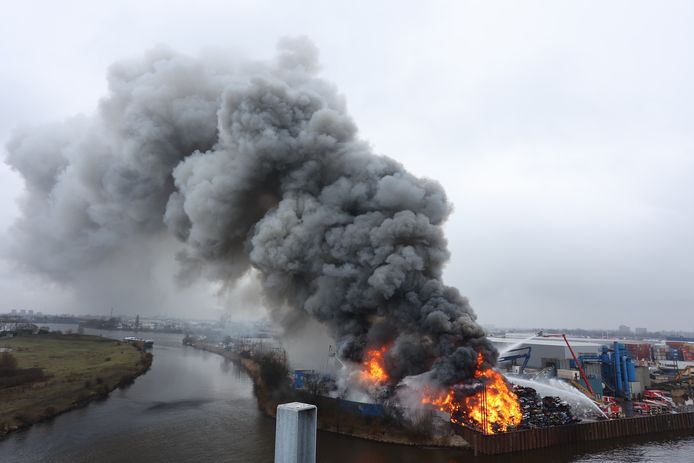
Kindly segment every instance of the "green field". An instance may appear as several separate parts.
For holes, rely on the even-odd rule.
[[[26,426],[88,402],[93,399],[105,395],[117,386],[127,384],[148,368],[151,358],[130,345],[119,341],[91,336],[69,335],[30,335],[0,339],[0,348],[10,348],[20,368],[43,368],[44,379],[16,386],[0,388],[0,437],[17,428]]]

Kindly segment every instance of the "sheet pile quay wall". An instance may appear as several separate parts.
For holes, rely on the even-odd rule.
[[[469,443],[476,453],[486,454],[490,455],[516,452],[568,444],[658,433],[662,432],[694,430],[694,412],[686,413],[648,416],[586,423],[489,435],[485,435],[472,429],[456,426],[456,432],[462,436]]]

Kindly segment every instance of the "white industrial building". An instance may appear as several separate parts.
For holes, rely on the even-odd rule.
[[[540,369],[552,364],[559,368],[568,368],[569,362],[572,358],[571,352],[563,339],[559,338],[547,339],[549,338],[536,338],[524,341],[512,338],[508,338],[490,337],[489,339],[503,355],[504,348],[512,347],[519,348],[531,347],[531,355],[527,365],[530,368],[535,368]],[[576,341],[569,340],[570,343],[577,357],[581,355],[590,354],[598,354],[602,353],[602,344],[594,342]]]

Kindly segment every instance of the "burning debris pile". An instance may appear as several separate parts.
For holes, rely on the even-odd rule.
[[[421,394],[420,405],[429,406],[448,415],[451,423],[476,429],[486,434],[492,434],[517,430],[548,427],[575,423],[581,421],[572,414],[571,406],[560,398],[551,396],[541,397],[533,388],[510,384],[502,374],[484,363],[483,354],[478,354],[477,367],[472,380],[462,382],[445,389],[435,391],[427,384]],[[382,393],[389,379],[383,368],[383,356],[387,351],[386,347],[368,350],[360,374],[360,378],[372,392],[373,398]]]
[[[478,353],[475,371],[471,380],[463,381],[448,388],[439,388],[427,381],[421,391],[418,405],[430,406],[449,415],[451,423],[474,427],[488,434],[503,432],[518,428],[522,415],[517,395],[502,375],[485,362],[482,354]],[[384,355],[387,351],[387,347],[367,351],[360,373],[360,378],[367,386],[373,397],[388,395],[387,385],[389,378],[383,369]]]
[[[422,400],[422,404],[431,404],[439,410],[450,414],[450,422],[461,425],[470,425],[487,434],[507,431],[518,427],[522,417],[518,398],[502,375],[497,371],[485,365],[483,355],[479,354],[473,381],[461,383],[453,386],[443,393],[435,394],[425,394]]]
[[[516,429],[525,429],[540,428],[570,424],[580,421],[579,419],[573,416],[570,405],[564,401],[557,397],[548,396],[541,398],[533,388],[514,385],[513,390],[518,398],[522,415],[522,420]]]

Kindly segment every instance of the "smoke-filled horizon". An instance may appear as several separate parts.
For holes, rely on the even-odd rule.
[[[376,154],[357,134],[357,128],[335,86],[319,77],[318,49],[307,38],[281,40],[275,58],[265,63],[218,57],[189,57],[165,48],[150,50],[143,58],[115,63],[108,72],[109,93],[93,117],[80,116],[51,126],[20,131],[9,141],[7,162],[23,176],[27,192],[21,203],[21,216],[11,231],[11,257],[25,269],[70,286],[95,267],[106,273],[100,283],[109,286],[109,261],[122,262],[112,267],[111,282],[120,280],[130,264],[136,267],[161,254],[132,251],[174,236],[184,245],[167,247],[177,254],[179,284],[184,285],[202,279],[231,284],[253,269],[258,273],[265,303],[275,320],[289,331],[310,316],[325,324],[338,343],[342,358],[360,362],[365,347],[390,345],[385,364],[393,380],[431,370],[434,379],[447,386],[472,376],[479,350],[493,363],[497,354],[486,339],[466,298],[442,282],[442,268],[450,256],[442,227],[452,208],[438,182],[413,175],[394,159]]]

